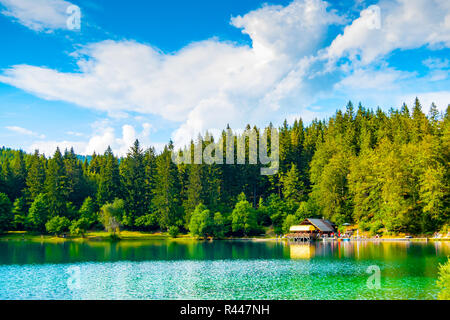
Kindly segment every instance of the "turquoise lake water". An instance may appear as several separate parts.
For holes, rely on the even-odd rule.
[[[403,242],[319,242],[308,245],[294,245],[273,241],[223,241],[205,242],[153,240],[151,241],[93,242],[38,243],[23,241],[0,241],[0,299],[436,299],[438,292],[436,284],[438,264],[445,262],[450,252],[450,242],[423,243]]]

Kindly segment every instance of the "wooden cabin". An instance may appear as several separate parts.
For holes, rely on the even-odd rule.
[[[289,234],[286,235],[287,238],[294,241],[310,241],[318,238],[325,237],[329,237],[335,233],[335,225],[328,220],[322,219],[309,218],[306,219],[298,225],[291,226]]]

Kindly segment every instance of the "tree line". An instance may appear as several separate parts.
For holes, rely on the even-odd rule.
[[[118,158],[109,147],[103,154],[94,154],[88,158],[77,156],[73,149],[55,152],[50,159],[36,151],[31,155],[20,150],[0,149],[0,230],[28,230],[38,232],[84,234],[88,229],[105,228],[113,232],[121,228],[146,231],[163,230],[175,236],[180,232],[190,232],[199,237],[217,237],[262,234],[270,227],[277,234],[287,233],[290,226],[308,217],[323,217],[341,226],[345,223],[356,223],[361,230],[373,233],[398,233],[425,234],[448,228],[450,216],[449,194],[450,182],[450,110],[443,115],[433,103],[426,116],[417,98],[411,111],[405,103],[400,109],[387,111],[366,109],[360,105],[355,109],[350,101],[344,111],[339,110],[328,120],[314,120],[306,127],[300,118],[290,125],[286,120],[279,129],[279,172],[274,176],[260,176],[261,164],[176,164],[172,161],[171,152],[177,152],[170,141],[159,154],[151,147],[144,150],[137,140],[124,157]],[[211,143],[224,144],[225,129],[217,142],[209,134],[191,142],[189,150],[193,151],[198,144],[203,150]],[[248,156],[248,140],[245,150]]]

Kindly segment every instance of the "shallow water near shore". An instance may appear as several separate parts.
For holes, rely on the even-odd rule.
[[[292,245],[279,241],[183,241],[149,240],[150,241],[89,242],[39,243],[23,241],[0,241],[0,299],[436,299],[438,292],[436,282],[439,263],[445,262],[450,252],[450,242],[317,242],[310,245]]]

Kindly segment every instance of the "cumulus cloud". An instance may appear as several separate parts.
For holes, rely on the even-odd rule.
[[[367,64],[397,49],[411,49],[426,46],[433,48],[445,46],[450,47],[450,2],[446,0],[382,0],[376,5],[380,10],[380,24],[379,28],[373,25],[373,16],[376,12],[369,8],[362,11],[361,16],[345,28],[344,32],[335,39],[326,51],[328,58],[337,59],[346,56],[363,63]]]
[[[23,135],[39,137],[39,138],[44,139],[45,137],[45,135],[37,133],[22,127],[16,126],[6,126],[5,128],[15,133]]]
[[[0,0],[0,4],[5,8],[0,12],[5,15],[13,18],[23,25],[35,31],[49,31],[57,29],[63,29],[67,28],[66,22],[68,18],[67,9],[72,5],[70,2],[62,0]]]
[[[371,67],[366,67],[353,70],[341,80],[335,84],[335,88],[338,90],[395,90],[399,89],[400,83],[407,79],[415,78],[416,74],[415,72],[410,72],[400,71],[393,68],[384,67],[377,70]]]
[[[115,154],[121,156],[125,156],[131,146],[132,146],[136,139],[138,139],[144,148],[152,146],[161,151],[163,144],[151,141],[150,136],[151,125],[147,123],[142,124],[142,129],[138,133],[132,125],[126,124],[121,127],[121,135],[117,135],[116,130],[111,126],[109,126],[109,121],[95,122],[92,126],[96,128],[93,134],[90,136],[88,141],[66,140],[54,141],[56,140],[43,140],[35,141],[28,149],[29,153],[37,149],[48,156],[52,156],[58,146],[62,150],[73,148],[77,154],[88,155],[95,153],[101,154],[110,146]]]
[[[110,117],[124,121],[132,113],[140,115],[153,114],[180,124],[171,136],[178,147],[187,143],[199,133],[207,130],[213,133],[222,129],[229,123],[234,128],[244,127],[247,123],[265,125],[270,121],[276,123],[287,115],[300,115],[303,111],[310,118],[321,110],[308,111],[307,107],[315,104],[318,97],[331,92],[375,91],[381,87],[399,90],[398,83],[409,79],[414,75],[379,64],[379,58],[397,49],[409,49],[424,46],[433,47],[450,46],[450,3],[446,0],[400,0],[379,2],[381,21],[380,28],[374,28],[370,9],[363,10],[360,17],[351,22],[333,41],[327,37],[330,25],[340,25],[348,22],[321,0],[295,0],[286,6],[265,5],[261,8],[231,19],[231,24],[250,37],[252,45],[245,45],[211,39],[192,43],[176,52],[167,54],[150,45],[131,41],[103,41],[85,46],[71,55],[76,61],[79,69],[73,72],[62,72],[53,69],[22,64],[13,66],[0,74],[0,81],[25,90],[44,99],[66,101],[82,107],[106,112]],[[83,147],[87,152],[103,150],[109,143],[123,154],[130,141],[139,135],[133,127],[124,125],[119,139],[111,128],[106,127],[97,131]],[[343,59],[351,58],[349,63],[338,63]]]
[[[430,107],[432,103],[436,103],[435,104],[441,112],[445,113],[445,112],[450,104],[450,91],[436,91],[434,92],[424,92],[405,94],[398,98],[398,104],[405,102],[410,106],[414,105],[415,98],[418,97],[422,106],[422,110],[426,113],[428,112]]]
[[[132,111],[144,114],[155,114],[169,120],[183,123],[173,136],[176,144],[186,143],[193,133],[216,126],[222,128],[228,122],[232,122],[237,126],[243,126],[245,121],[252,122],[244,116],[252,114],[261,117],[255,110],[267,94],[279,87],[279,83],[298,63],[298,58],[315,52],[323,43],[328,25],[343,22],[335,12],[327,9],[327,4],[320,0],[296,0],[286,7],[276,6],[265,6],[249,13],[232,19],[231,23],[249,35],[253,46],[239,45],[214,39],[193,43],[173,54],[165,54],[150,46],[132,41],[105,41],[89,45],[73,54],[77,61],[79,72],[65,73],[52,69],[27,65],[16,65],[5,71],[0,77],[0,81],[22,89],[45,99],[67,101],[83,107],[105,111],[110,115],[126,113]]]
[[[333,10],[327,10],[329,3],[319,0],[307,0],[303,1],[294,1],[288,6],[284,7],[282,6],[266,5],[262,8],[251,12],[243,16],[238,16],[231,19],[231,24],[236,27],[242,29],[242,32],[249,35],[253,42],[253,49],[257,56],[264,61],[283,58],[285,55],[289,58],[300,58],[309,55],[315,54],[318,47],[323,45],[323,41],[328,26],[332,24],[342,24],[346,21]]]

